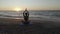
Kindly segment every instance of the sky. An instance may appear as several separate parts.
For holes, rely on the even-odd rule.
[[[19,8],[24,10],[26,8],[29,10],[60,10],[60,0],[0,0],[0,10],[12,10],[16,8]]]

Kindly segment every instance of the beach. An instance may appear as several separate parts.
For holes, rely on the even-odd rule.
[[[0,11],[0,34],[60,34],[60,11],[59,13],[60,10],[41,10],[43,11],[39,10],[38,11],[36,10],[34,11],[29,11],[29,24],[23,24],[22,20],[23,21],[24,21],[23,16],[23,11],[15,12],[17,11]]]
[[[10,19],[6,18],[8,19],[4,18],[0,18],[0,34],[60,34],[60,27],[59,23],[51,21],[47,21],[41,20],[37,21],[39,20],[29,20],[33,23],[30,25],[21,25],[19,24],[23,22],[20,22],[24,19]]]

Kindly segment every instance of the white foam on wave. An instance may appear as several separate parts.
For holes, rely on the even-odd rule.
[[[37,15],[30,15],[29,18],[31,20],[41,20],[52,21],[56,21],[60,22],[60,18],[58,17],[49,16]],[[8,17],[0,16],[0,18],[4,18],[15,19],[23,19],[23,15],[22,17],[16,17],[18,16],[14,17]]]

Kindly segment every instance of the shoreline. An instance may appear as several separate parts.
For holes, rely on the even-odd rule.
[[[23,18],[21,19],[12,19],[4,18],[0,18],[0,25],[6,25],[13,24],[18,25],[22,22]],[[55,21],[43,20],[39,19],[41,20],[32,19],[30,19],[28,20],[34,24],[42,24],[47,23],[45,24],[49,23],[53,25],[60,24],[60,22]]]

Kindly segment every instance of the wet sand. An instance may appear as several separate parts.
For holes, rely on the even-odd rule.
[[[58,22],[49,21],[39,20],[29,20],[33,23],[32,24],[28,25],[20,25],[22,20],[24,19],[10,19],[0,18],[0,34],[60,34],[60,23]]]

